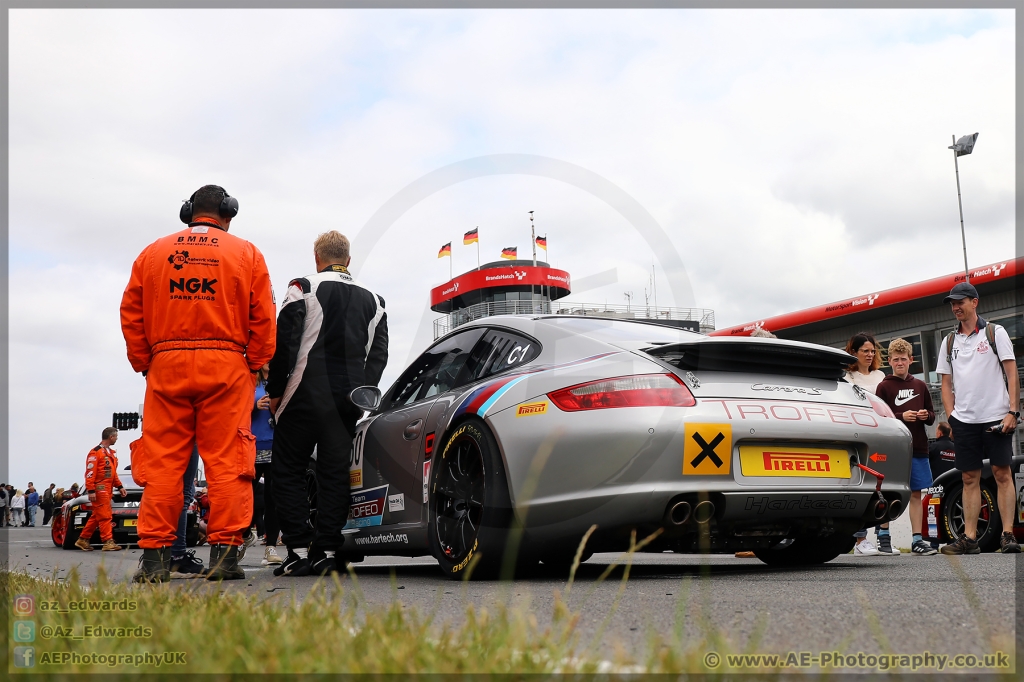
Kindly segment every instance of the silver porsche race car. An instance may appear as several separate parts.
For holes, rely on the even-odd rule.
[[[437,341],[414,361],[383,396],[355,402],[374,409],[357,427],[350,468],[351,502],[343,554],[353,562],[368,554],[433,555],[447,576],[490,575],[527,561],[568,567],[592,525],[583,554],[629,549],[631,540],[659,532],[644,551],[715,552],[751,550],[768,565],[803,565],[825,562],[852,549],[854,531],[899,517],[908,502],[912,450],[910,433],[880,400],[840,378],[853,357],[828,347],[776,339],[708,337],[652,323],[554,315],[491,317],[463,325]]]

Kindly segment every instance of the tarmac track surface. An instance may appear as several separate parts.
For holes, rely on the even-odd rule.
[[[619,555],[599,553],[579,568],[568,604],[581,615],[578,627],[581,643],[592,643],[610,656],[616,646],[640,655],[653,633],[670,640],[679,626],[685,641],[695,648],[712,633],[726,643],[727,651],[749,653],[826,652],[989,654],[998,650],[1013,653],[1018,612],[1015,597],[1021,555],[855,557],[847,554],[824,565],[806,569],[775,569],[755,559],[738,559],[730,555],[697,556],[666,554],[636,554],[628,581],[616,607],[615,602],[622,585],[620,568],[600,584],[597,578]],[[421,613],[434,613],[437,620],[460,624],[467,604],[492,608],[500,602],[533,612],[541,628],[550,622],[555,590],[564,593],[568,575],[540,568],[511,582],[491,581],[455,582],[444,579],[432,558],[371,557],[353,566],[367,609],[397,600]],[[112,578],[128,578],[137,567],[141,550],[90,553],[57,549],[49,539],[49,528],[0,529],[11,567],[34,575],[63,577],[75,566],[84,581],[92,581],[101,564]],[[270,568],[260,566],[264,548],[257,544],[242,561],[248,579],[217,584],[201,580],[174,580],[171,585],[179,588],[242,591],[261,599],[302,599],[318,579],[274,577]],[[352,579],[345,574],[340,578],[344,590],[352,589]],[[612,613],[600,643],[592,641]],[[208,547],[200,547],[196,554],[208,563]]]

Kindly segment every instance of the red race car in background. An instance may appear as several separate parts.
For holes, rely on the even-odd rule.
[[[125,488],[126,497],[122,497],[115,492],[111,499],[114,541],[121,546],[136,546],[138,541],[137,528],[139,507],[141,502],[143,491],[131,478],[130,464],[124,467],[120,477]],[[92,513],[92,505],[87,501],[74,504],[75,494],[69,490],[64,493],[60,507],[55,508],[51,523],[51,538],[55,545],[67,549],[73,549],[87,520]],[[198,542],[198,529],[196,521],[195,502],[188,512],[186,531],[186,541],[188,546],[195,546]],[[90,544],[102,544],[98,530],[90,540]]]
[[[922,536],[925,541],[937,541],[944,544],[954,542],[964,531],[963,488],[960,471],[953,469],[937,477],[932,485],[922,496],[923,513]],[[989,462],[984,460],[981,483],[981,508],[977,529],[977,538],[982,552],[993,552],[998,550],[1002,524],[997,505],[997,488]],[[1011,469],[1015,480],[1015,516],[1013,528],[1015,537],[1020,541],[1024,541],[1024,455],[1013,456]]]

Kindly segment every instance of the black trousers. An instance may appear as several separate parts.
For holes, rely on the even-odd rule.
[[[357,412],[334,398],[326,378],[303,380],[279,417],[275,430],[271,467],[274,504],[285,545],[292,549],[309,546],[325,551],[338,550],[345,541],[341,531],[347,521],[350,500],[349,461]],[[306,486],[306,472],[315,446],[316,450],[317,513],[315,529],[310,523],[310,512]]]
[[[272,462],[266,463],[257,463],[255,467],[256,471],[254,481],[259,480],[260,476],[264,477],[262,516],[263,531],[267,537],[267,543],[270,547],[276,545],[280,531],[280,527],[273,495],[273,485]]]
[[[40,505],[44,513],[44,517],[42,523],[44,526],[48,524],[52,516],[53,508],[53,504]]]

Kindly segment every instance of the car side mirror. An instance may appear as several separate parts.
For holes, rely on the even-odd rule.
[[[377,387],[371,386],[362,386],[354,389],[349,393],[349,399],[355,406],[367,411],[372,412],[378,409],[382,400],[382,393]]]

